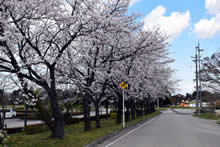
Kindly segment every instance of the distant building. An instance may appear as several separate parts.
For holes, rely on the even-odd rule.
[[[220,100],[216,100],[216,109],[220,109]]]

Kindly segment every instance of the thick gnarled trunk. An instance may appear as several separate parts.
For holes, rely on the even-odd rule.
[[[99,104],[97,103],[99,102],[95,103],[95,109],[96,117],[95,115],[96,119],[96,128],[101,128],[100,121],[99,108]]]
[[[89,105],[89,96],[90,95],[86,94],[83,99],[83,108],[84,112],[83,110],[84,116],[84,130],[87,131],[91,129],[90,116],[90,112],[89,108],[90,110]]]
[[[120,96],[118,100],[117,107],[117,116],[116,123],[120,124],[122,121],[122,108],[123,110],[122,106],[123,100],[121,96]]]
[[[55,127],[54,129],[53,136],[55,138],[60,138],[60,139],[64,138],[64,118],[62,113],[59,108],[58,103],[57,97],[56,94],[56,89],[55,76],[55,72],[54,67],[51,67],[50,70],[50,75],[51,85],[50,89],[47,90],[49,97],[50,102],[53,114],[55,125],[54,123]]]

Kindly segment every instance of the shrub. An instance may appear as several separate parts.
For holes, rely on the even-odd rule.
[[[113,112],[110,114],[111,118],[112,119],[116,119],[117,117],[117,113],[115,112]]]
[[[36,115],[32,113],[28,113],[27,115],[27,119],[30,120],[37,120],[42,119],[40,118]],[[25,114],[21,115],[23,114],[19,114],[18,116],[15,117],[22,119],[25,119]]]
[[[71,121],[72,117],[70,113],[64,113],[64,118],[65,124],[71,124]]]
[[[99,115],[100,119],[102,119],[110,117],[110,115],[102,114],[104,115]],[[92,121],[96,120],[96,116],[91,116],[90,119]]]
[[[7,133],[9,134],[18,133],[23,131],[23,127],[19,127],[17,128],[7,128]]]
[[[75,124],[80,122],[80,119],[76,118],[71,118],[71,124]]]
[[[25,133],[28,134],[34,134],[46,131],[49,129],[43,124],[36,124],[34,125],[29,125],[24,128]]]
[[[24,107],[19,107],[14,109],[17,111],[24,111]]]
[[[79,115],[83,115],[85,113],[81,112],[72,112],[72,115],[76,116]]]
[[[67,123],[67,125],[79,123],[80,119],[76,118],[72,118],[72,117],[71,113],[64,113],[64,120],[66,125]]]
[[[5,147],[7,142],[7,139],[10,137],[8,136],[6,131],[2,131],[1,129],[0,134],[0,142],[3,147]]]
[[[34,118],[38,120],[42,120],[42,118],[39,111],[35,111],[37,112],[34,112],[34,116],[36,116]]]

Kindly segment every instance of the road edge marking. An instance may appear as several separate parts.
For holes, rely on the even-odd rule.
[[[140,126],[132,130],[120,137],[114,141],[106,145],[105,147],[109,147],[118,141],[132,133],[139,129],[148,124],[159,117],[161,115],[159,115],[150,120],[146,122]]]

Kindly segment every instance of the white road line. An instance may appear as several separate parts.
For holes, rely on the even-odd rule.
[[[161,115],[157,116],[149,121],[148,121],[142,125],[132,130],[126,134],[122,136],[116,140],[112,142],[105,146],[105,147],[109,147],[118,141],[130,134],[134,132],[139,129],[148,124],[160,116]]]

